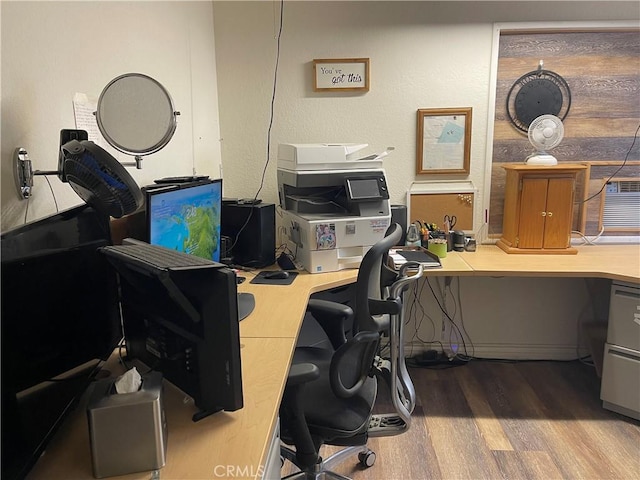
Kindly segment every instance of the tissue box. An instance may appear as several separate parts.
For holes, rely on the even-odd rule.
[[[99,478],[158,469],[165,466],[167,441],[167,429],[163,404],[162,374],[158,372],[151,372],[142,376],[142,384],[139,391],[130,393],[117,394],[114,385],[115,379],[107,379],[96,382],[87,407],[91,452],[94,477]]]

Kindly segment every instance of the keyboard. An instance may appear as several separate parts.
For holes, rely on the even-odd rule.
[[[106,254],[121,258],[124,257],[149,265],[164,269],[210,265],[222,267],[223,265],[207,259],[169,249],[159,246],[147,244],[138,244],[134,245],[125,245],[104,247],[103,250]]]
[[[223,264],[219,263],[203,258],[187,254],[162,247],[143,243],[136,243],[124,245],[103,247],[101,251],[107,255],[121,260],[138,264],[141,268],[150,272],[155,270],[156,275],[158,270],[164,270],[195,267],[210,266],[214,268],[218,268],[227,267]],[[255,299],[252,293],[237,293],[238,309],[238,319],[241,320],[247,317],[255,308]],[[242,281],[236,280],[237,284]]]

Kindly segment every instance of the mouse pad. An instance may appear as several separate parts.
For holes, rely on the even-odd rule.
[[[260,271],[249,283],[256,284],[261,284],[284,285],[288,285],[292,283],[298,274],[298,272],[289,271],[289,277],[284,279],[275,279],[265,278],[265,274],[266,275],[273,272],[265,271]]]

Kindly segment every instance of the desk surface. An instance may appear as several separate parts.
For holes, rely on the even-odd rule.
[[[244,408],[235,412],[220,412],[193,423],[191,417],[197,410],[192,400],[169,383],[165,382],[165,409],[168,426],[168,444],[166,466],[161,469],[161,480],[225,478],[224,474],[216,474],[215,467],[231,465],[245,468],[248,473],[258,474],[261,461],[266,457],[270,439],[274,428],[287,370],[295,344],[295,338],[248,338],[241,340],[241,349],[244,403]],[[28,477],[32,479],[93,479],[89,445],[89,436],[85,411],[86,404],[82,402],[78,408],[65,423]],[[116,479],[149,479],[149,471],[125,476],[109,477]],[[118,371],[115,355],[106,366],[114,372]]]
[[[588,245],[577,247],[578,255],[507,254],[496,246],[480,245],[476,252],[466,252],[459,254],[473,271],[473,275],[482,276],[494,275],[511,276],[551,276],[574,277],[590,277],[605,278],[635,283],[640,282],[640,245]]]
[[[277,421],[278,409],[295,343],[309,296],[313,293],[355,282],[357,269],[330,273],[298,275],[291,286],[250,284],[250,277],[238,290],[255,293],[256,307],[253,313],[240,323],[244,408],[236,412],[221,412],[193,424],[191,417],[196,410],[180,391],[167,384],[165,401],[169,435],[166,467],[161,470],[161,479],[191,479],[216,478],[216,467],[236,466],[251,476],[259,477]],[[507,254],[496,246],[479,246],[477,252],[451,252],[442,260],[443,268],[426,271],[427,276],[559,276],[596,277],[640,283],[640,247],[636,245],[579,246],[577,255],[539,255]],[[93,479],[92,475],[86,416],[82,405],[66,421],[28,478],[36,479]],[[123,479],[149,479],[149,473],[145,472],[114,478]]]
[[[247,276],[247,280],[239,286],[239,291],[254,293],[256,306],[253,312],[240,323],[240,332],[241,338],[256,337],[297,337],[306,308],[308,298],[313,293],[349,284],[356,281],[358,269],[349,269],[336,272],[315,274],[303,273],[297,276],[291,285],[250,284],[252,273],[242,274]],[[463,255],[454,252],[442,260],[443,268],[430,270],[427,274],[436,276],[472,274],[472,269],[465,261]]]

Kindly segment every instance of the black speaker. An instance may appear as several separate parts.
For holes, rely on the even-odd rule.
[[[408,226],[407,215],[407,207],[404,205],[391,205],[391,223],[398,223],[402,228],[403,233],[400,241],[400,245],[404,245],[406,240],[406,234]]]
[[[226,253],[231,259],[231,264],[254,268],[266,267],[275,263],[275,204],[263,203],[255,205],[224,201],[222,206],[221,225],[221,235],[230,237],[231,251]]]

